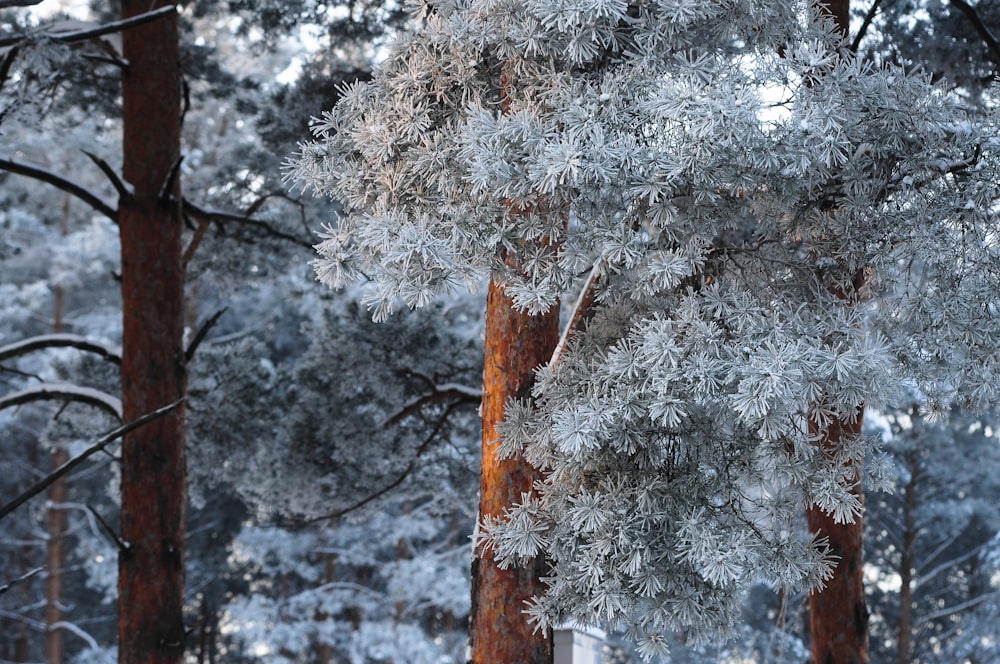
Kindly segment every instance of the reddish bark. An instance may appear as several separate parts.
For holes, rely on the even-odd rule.
[[[863,521],[860,515],[853,524],[836,523],[831,516],[812,506],[806,513],[809,531],[827,539],[833,553],[839,559],[833,576],[823,590],[810,596],[810,624],[813,660],[817,664],[869,664],[868,616],[863,586]],[[854,418],[834,421],[824,433],[821,444],[829,453],[847,440],[860,436],[863,419],[863,407]],[[849,0],[821,0],[820,6],[833,20],[838,31],[846,39],[849,28]],[[863,274],[856,275],[853,293],[838,292],[840,298],[854,299],[863,284]],[[864,498],[859,469],[855,469],[853,491],[863,503]]]
[[[869,664],[868,614],[865,602],[863,582],[863,527],[861,518],[850,524],[836,523],[831,515],[816,507],[810,507],[806,514],[810,531],[828,539],[832,554],[839,559],[833,576],[822,591],[810,595],[810,624],[813,658],[815,664]],[[840,420],[833,422],[826,432],[821,444],[830,451],[843,441],[861,435],[862,415],[860,411],[853,421]],[[855,493],[863,501],[859,479],[856,475]]]
[[[121,371],[124,421],[129,421],[183,397],[186,387],[183,341],[183,277],[179,186],[172,176],[180,156],[181,86],[178,51],[177,14],[171,13],[162,19],[122,32],[124,58],[129,64],[123,74],[123,175],[134,188],[133,195],[121,198],[119,209],[122,263],[123,341]],[[120,479],[122,486],[121,536],[127,547],[119,555],[119,661],[125,664],[181,664],[185,639],[183,614],[186,477],[183,430],[183,407],[124,436]],[[122,15],[124,19],[167,4],[161,1],[122,0]],[[169,188],[174,197],[160,195],[170,180],[174,179]]]
[[[527,395],[534,376],[534,369],[550,359],[559,337],[559,306],[554,306],[545,315],[531,316],[517,312],[509,299],[496,284],[490,283],[487,301],[484,378],[482,409],[483,435],[479,519],[502,514],[503,509],[520,500],[522,493],[531,491],[532,482],[541,475],[521,458],[498,460],[493,443],[497,437],[497,424],[502,420],[505,402],[510,397]],[[470,618],[471,662],[475,664],[551,664],[553,656],[550,630],[534,632],[523,613],[527,599],[544,592],[545,587],[540,578],[546,571],[546,563],[541,555],[525,567],[500,570],[489,552],[477,552],[473,562],[473,591]]]

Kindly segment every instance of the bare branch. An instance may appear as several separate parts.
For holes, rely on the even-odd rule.
[[[104,533],[115,543],[119,551],[125,551],[129,548],[127,546],[114,531],[111,527],[95,508],[88,504],[86,507],[89,512],[94,516]]]
[[[0,0],[0,9],[14,7],[22,7],[33,6],[41,3],[43,0]]]
[[[482,391],[467,386],[454,383],[438,385],[431,385],[431,391],[410,401],[386,421],[382,428],[387,428],[420,411],[427,405],[442,401],[449,401],[453,403],[480,403],[482,398]]]
[[[184,210],[192,216],[198,219],[205,219],[215,222],[233,222],[258,228],[270,235],[312,249],[312,243],[301,239],[272,227],[268,222],[243,215],[205,208],[197,205],[184,198]]]
[[[40,166],[24,162],[0,155],[0,168],[9,172],[33,178],[50,184],[59,189],[75,196],[116,223],[118,214],[116,207],[105,201],[96,194],[81,185]]]
[[[180,168],[184,158],[185,157],[181,156],[174,161],[157,197],[163,205],[168,204],[173,198],[172,194],[180,172]]]
[[[977,32],[989,49],[991,58],[1000,69],[1000,43],[997,39],[985,24],[974,7],[970,5],[964,0],[951,0],[951,4],[961,11],[972,23]]]
[[[120,399],[104,392],[94,389],[70,384],[45,383],[14,392],[0,397],[0,410],[11,407],[41,400],[64,400],[84,403],[101,409],[116,417],[120,422],[122,418],[122,407]]]
[[[71,334],[48,334],[28,338],[0,347],[0,362],[10,358],[20,356],[40,349],[63,347],[70,347],[93,353],[117,365],[121,365],[121,352],[119,348],[91,340],[82,336]]]
[[[863,22],[850,47],[851,52],[856,52],[860,44],[876,14],[881,4],[882,0],[875,0],[867,13]]]
[[[214,314],[201,325],[185,352],[185,362],[188,363],[192,360],[198,348],[211,328],[216,324],[221,317],[229,308],[225,306]]]
[[[568,322],[554,350],[549,364],[553,367],[557,365],[568,344],[572,334],[576,333],[581,327],[585,318],[589,315],[596,294],[596,290],[599,282],[602,261],[598,260],[594,265],[582,286]]]
[[[47,569],[43,566],[34,569],[0,587],[0,595],[4,594],[14,586],[30,579]]]
[[[182,398],[170,404],[145,415],[108,433],[97,442],[78,456],[68,461],[10,502],[0,507],[0,521],[20,506],[35,496],[43,492],[53,483],[69,473],[91,456],[101,451],[112,442],[149,422],[169,413],[181,405],[187,398]]]
[[[177,7],[173,4],[123,20],[107,23],[94,28],[62,33],[40,33],[0,39],[0,47],[13,45],[29,39],[47,38],[62,43],[74,43],[122,31],[129,28],[152,22],[177,11]],[[7,2],[38,4],[33,0],[0,0],[0,8]]]
[[[94,162],[107,177],[118,193],[120,198],[125,198],[131,195],[129,188],[122,180],[114,169],[102,158],[84,149],[83,153]]]

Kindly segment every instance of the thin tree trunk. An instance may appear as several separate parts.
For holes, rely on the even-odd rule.
[[[122,34],[124,59],[129,63],[123,74],[123,174],[135,192],[119,202],[122,266],[123,326],[123,354],[121,370],[124,418],[127,422],[183,397],[186,387],[183,341],[183,277],[179,186],[174,175],[180,153],[181,80],[179,66],[177,15],[172,14],[151,23],[127,30]],[[121,536],[127,547],[119,554],[119,661],[123,664],[181,664],[185,641],[183,613],[186,471],[184,458],[183,407],[124,436],[121,468]],[[122,17],[126,18],[168,4],[159,0],[122,0]]]
[[[64,656],[63,629],[54,626],[63,620],[62,603],[65,560],[65,535],[67,528],[67,517],[62,505],[67,500],[68,488],[67,478],[63,477],[55,481],[50,488],[48,497],[49,503],[46,516],[47,539],[46,546],[45,625],[44,651],[46,664],[62,664]],[[65,290],[60,283],[54,287],[54,314],[53,333],[61,333],[64,329]],[[54,472],[68,460],[68,454],[61,445],[56,445],[52,452],[51,467]],[[70,198],[67,194],[64,201],[59,233],[65,238],[69,231]]]
[[[917,488],[920,473],[919,462],[916,453],[909,452],[906,459],[910,472],[910,479],[905,486],[904,495],[904,528],[902,536],[902,547],[899,571],[901,579],[899,602],[898,636],[897,659],[898,664],[909,664],[912,654],[912,647],[913,577],[916,555],[916,526]]]
[[[863,522],[860,514],[854,523],[844,524],[835,522],[832,516],[815,507],[810,507],[806,514],[810,532],[827,538],[833,554],[838,557],[838,563],[833,576],[823,590],[810,596],[810,624],[813,660],[817,664],[869,664],[868,613],[865,601],[863,579]],[[823,434],[820,445],[830,453],[846,441],[861,435],[864,411],[862,406],[853,419],[835,420]],[[849,0],[822,0],[820,6],[833,20],[841,35],[846,39],[849,31]],[[855,468],[853,490],[863,505],[864,498],[859,469]],[[840,296],[852,298],[863,283],[863,274],[857,274],[854,293]]]
[[[521,459],[498,460],[493,443],[497,437],[497,424],[502,420],[506,399],[517,396],[526,397],[534,376],[534,369],[550,359],[559,337],[559,309],[555,305],[545,315],[533,316],[516,312],[511,301],[496,284],[490,283],[487,301],[484,379],[482,410],[482,462],[479,519],[500,515],[505,508],[520,500],[521,494],[532,490],[532,483],[540,474]],[[526,567],[501,570],[488,553],[477,552],[473,560],[473,585],[470,618],[471,661],[475,664],[551,664],[553,656],[550,630],[534,633],[523,612],[526,600],[545,591],[541,578],[546,573],[546,563],[541,555]]]

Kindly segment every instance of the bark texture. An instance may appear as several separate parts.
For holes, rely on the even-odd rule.
[[[532,481],[540,474],[521,459],[498,460],[492,443],[497,439],[497,425],[502,419],[506,400],[511,397],[528,395],[536,367],[547,362],[551,357],[559,336],[558,305],[544,315],[534,316],[518,313],[510,300],[496,284],[490,283],[487,301],[483,399],[482,404],[483,436],[479,519],[498,515],[532,488]],[[473,564],[473,585],[470,624],[471,661],[475,664],[551,664],[553,657],[551,633],[541,631],[534,633],[523,612],[526,600],[545,591],[541,579],[547,568],[542,556],[524,568],[499,569],[488,552],[477,551]]]
[[[181,84],[178,54],[177,14],[171,13],[157,21],[123,31],[123,55],[129,64],[123,75],[123,174],[135,193],[120,200],[119,213],[122,262],[123,328],[122,388],[124,421],[128,422],[184,396],[186,387],[183,341],[183,278],[179,184],[173,176],[180,154]],[[183,613],[186,477],[183,430],[183,407],[124,436],[121,468],[121,536],[127,547],[119,555],[119,661],[123,664],[181,664],[185,640]],[[166,5],[162,0],[122,0],[122,17],[126,18]]]
[[[851,524],[836,523],[832,516],[815,507],[810,507],[806,513],[809,531],[828,538],[830,547],[838,562],[833,576],[823,590],[810,596],[810,625],[813,659],[816,664],[869,664],[868,614],[865,601],[863,581],[863,526],[861,517]],[[829,450],[838,445],[844,440],[861,435],[862,417],[860,412],[854,421],[834,421],[826,432],[822,445]],[[860,484],[860,477],[856,476],[855,493],[863,500]]]

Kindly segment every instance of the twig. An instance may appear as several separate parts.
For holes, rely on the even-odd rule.
[[[208,319],[202,323],[185,352],[185,363],[190,363],[194,356],[198,348],[211,328],[216,324],[221,317],[229,308],[225,307],[219,310]]]
[[[182,262],[185,266],[189,263],[204,237],[204,236],[211,222],[207,219],[201,219],[195,229],[191,239],[188,244],[183,253]]]
[[[451,399],[455,403],[480,403],[482,398],[481,390],[477,390],[464,386],[453,384],[447,384],[440,386],[432,385],[431,391],[409,402],[385,422],[382,428],[387,428],[420,411],[429,404]]]
[[[101,451],[112,442],[138,428],[173,411],[185,401],[185,397],[140,417],[134,421],[110,432],[93,445],[78,456],[68,461],[14,499],[0,508],[0,521],[5,517],[30,499],[46,490],[53,483],[69,473],[91,456]]]
[[[883,0],[875,0],[866,15],[863,23],[860,28],[851,45],[850,50],[856,53],[861,41],[866,33],[876,14],[882,1]]]
[[[0,47],[9,46],[31,39],[46,38],[63,43],[72,43],[122,31],[129,28],[152,22],[177,11],[176,5],[170,5],[156,10],[140,14],[136,16],[102,25],[95,28],[63,33],[46,33],[27,35],[22,35],[15,37],[0,39]],[[25,4],[15,4],[19,3],[38,4],[33,0],[0,0],[0,7],[6,6],[2,3],[14,2],[14,6],[29,6]]]
[[[243,215],[205,208],[193,203],[185,197],[183,201],[185,211],[195,218],[218,222],[230,221],[256,227],[275,237],[295,243],[301,246],[312,248],[313,243],[296,237],[275,228],[265,221]]]
[[[126,551],[129,547],[120,538],[98,512],[91,505],[87,504],[86,507],[89,512],[94,516],[101,528],[110,539],[112,539],[120,551]]]
[[[970,5],[964,0],[951,0],[951,4],[961,11],[973,24],[977,32],[986,44],[990,52],[991,58],[1000,69],[1000,43],[985,24],[974,7]]]
[[[47,567],[43,566],[34,569],[0,587],[0,595],[4,594],[16,585],[24,582],[44,571]]]
[[[172,199],[173,191],[179,175],[181,165],[185,157],[181,156],[174,161],[168,174],[159,192],[158,198],[162,205],[167,205]]]
[[[593,303],[600,274],[602,261],[598,259],[595,263],[581,289],[569,320],[554,350],[549,364],[553,367],[557,366],[567,346],[572,335],[579,330],[583,320],[588,315]]]
[[[118,193],[120,198],[126,198],[131,195],[127,186],[118,175],[116,171],[103,159],[89,151],[83,150],[82,152],[95,163],[107,177]]]

